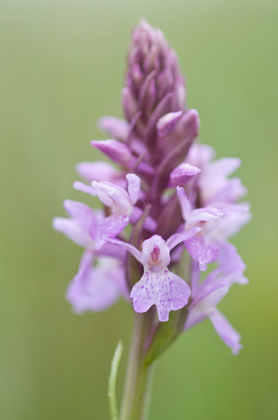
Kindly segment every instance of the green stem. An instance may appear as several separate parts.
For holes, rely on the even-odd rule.
[[[134,327],[129,359],[124,393],[120,420],[147,420],[147,415],[150,391],[151,373],[154,366],[145,364],[144,345],[149,332],[149,325],[151,321],[149,313],[141,314],[135,313]]]

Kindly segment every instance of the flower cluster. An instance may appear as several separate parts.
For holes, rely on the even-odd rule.
[[[54,218],[54,229],[64,234],[84,249],[78,272],[70,284],[66,294],[76,313],[81,313],[87,310],[100,311],[115,303],[121,296],[132,303],[135,312],[144,313],[156,307],[157,315],[153,321],[153,330],[159,323],[168,321],[170,311],[186,310],[186,316],[182,330],[186,330],[208,317],[220,337],[236,354],[241,347],[240,336],[218,310],[216,306],[234,283],[245,284],[248,280],[242,275],[246,267],[229,239],[250,220],[249,205],[237,202],[247,193],[239,178],[227,178],[240,166],[240,160],[235,158],[214,159],[214,149],[198,142],[199,120],[197,111],[188,109],[185,104],[186,96],[185,79],[181,73],[176,53],[168,45],[162,33],[143,21],[133,32],[132,39],[128,52],[128,67],[122,97],[124,120],[106,116],[100,119],[99,126],[111,139],[90,142],[92,146],[101,152],[113,162],[84,162],[77,165],[77,171],[84,182],[75,182],[72,187],[86,194],[98,197],[102,204],[102,210],[94,210],[81,202],[66,200],[63,205],[70,218]],[[202,281],[200,275],[213,262],[213,269]]]

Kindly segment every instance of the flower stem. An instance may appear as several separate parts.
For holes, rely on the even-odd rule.
[[[149,331],[151,321],[149,313],[143,314],[135,313],[134,327],[128,364],[125,387],[120,418],[122,420],[147,420],[147,414],[149,403],[151,387],[151,374],[153,370],[153,365],[147,365],[145,362],[144,347]]]

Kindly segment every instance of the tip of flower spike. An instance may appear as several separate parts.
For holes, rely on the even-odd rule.
[[[140,18],[139,21],[139,25],[134,29],[134,33],[138,29],[147,33],[151,39],[152,41],[156,37],[158,33],[162,33],[159,29],[154,27],[144,18]],[[136,38],[136,34],[135,33],[135,38]]]

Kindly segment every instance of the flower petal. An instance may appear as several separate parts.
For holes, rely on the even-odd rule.
[[[65,200],[63,204],[65,209],[69,216],[70,216],[75,219],[77,219],[81,226],[83,225],[85,227],[89,227],[93,220],[98,220],[102,217],[103,213],[101,211],[97,211],[93,210],[88,206],[84,203],[70,200]]]
[[[215,223],[219,222],[220,219],[223,214],[221,211],[216,208],[210,207],[205,207],[203,208],[199,208],[192,211],[189,218],[188,223],[192,225],[192,224],[196,224],[202,222],[211,222]]]
[[[117,216],[111,215],[111,216],[104,218],[101,224],[97,225],[92,224],[89,231],[91,238],[95,241],[94,248],[99,250],[105,243],[109,238],[113,238],[125,229],[129,222],[129,218],[126,216]]]
[[[178,186],[177,189],[177,193],[180,204],[183,217],[186,222],[189,218],[191,213],[191,206],[187,196],[183,188]]]
[[[246,268],[246,266],[239,255],[235,246],[227,242],[226,242],[221,245],[221,251],[219,257],[219,268],[224,272],[225,276],[229,279],[230,283],[247,284],[248,280],[243,274]]]
[[[157,127],[158,135],[162,137],[168,135],[173,128],[176,123],[180,118],[182,115],[182,111],[176,111],[178,112],[173,112],[166,114],[159,119],[157,123]]]
[[[124,141],[127,139],[129,131],[129,124],[124,120],[110,116],[104,116],[98,120],[98,127],[105,132],[106,132],[113,138],[120,141]]]
[[[89,242],[90,242],[90,238],[88,232],[89,231],[84,230],[76,220],[72,219],[56,217],[53,220],[53,228],[58,232],[62,233],[78,245],[82,246],[83,247],[87,247]]]
[[[159,322],[167,322],[169,318],[169,312],[172,310],[177,310],[183,308],[187,303],[191,293],[189,287],[186,282],[176,275],[166,269],[158,272],[154,272],[147,270],[139,282],[135,284],[131,292],[130,296],[133,300],[133,306],[135,311],[141,313],[146,312],[152,305],[156,305],[158,314]]]
[[[230,285],[228,280],[224,278],[220,278],[219,280],[215,280],[214,276],[209,275],[206,280],[206,282],[201,285],[199,291],[197,295],[193,300],[190,306],[191,309],[196,306],[199,302],[203,301],[202,305],[209,307],[216,306],[219,302],[227,293]],[[211,277],[211,281],[207,280]]]
[[[186,319],[184,330],[187,330],[193,327],[201,322],[207,318],[208,316],[207,314],[198,308],[198,306],[194,307],[189,311],[189,312]]]
[[[249,205],[245,204],[230,204],[223,203],[217,204],[217,208],[218,208],[223,212],[223,216],[217,228],[222,237],[227,238],[227,239],[233,236],[246,224],[251,220],[251,214],[249,211]]]
[[[206,170],[206,175],[208,178],[211,177],[221,178],[226,177],[232,174],[241,164],[241,160],[238,158],[222,158],[220,159],[219,159],[209,163],[210,164],[206,166],[205,172]]]
[[[170,177],[170,186],[176,187],[177,186],[183,186],[187,184],[191,179],[200,173],[201,169],[188,163],[183,163],[179,165],[171,172]]]
[[[75,181],[73,184],[73,188],[87,194],[94,196],[96,195],[95,190],[90,186],[78,181]]]
[[[118,215],[116,216],[123,215],[129,215],[132,210],[132,205],[128,193],[122,188],[118,186],[113,183],[106,181],[101,182],[93,181],[91,185],[92,195],[97,195],[102,202],[104,204],[112,209],[113,214]]]
[[[199,235],[196,235],[189,239],[184,242],[185,245],[192,258],[199,262],[199,267],[201,271],[206,271],[207,264],[214,262],[218,258],[220,251],[220,247],[218,243],[214,241],[210,240],[200,233]]]
[[[240,345],[241,336],[232,326],[223,314],[216,309],[214,309],[209,316],[214,327],[216,331],[225,344],[232,349],[232,355],[236,355],[242,347],[241,343]]]
[[[130,173],[126,175],[126,177],[128,184],[128,191],[130,198],[131,203],[134,204],[138,201],[140,193],[140,178],[136,175],[132,173]]]
[[[94,311],[92,312],[104,310],[116,302],[120,296],[125,294],[124,270],[122,265],[121,267],[116,260],[111,258],[101,258],[98,266],[92,267],[93,255],[85,252],[82,257],[78,273],[70,284],[66,293],[67,300],[73,305],[73,308],[76,313],[80,314],[87,310]]]
[[[118,170],[114,168],[115,167],[107,162],[98,161],[93,162],[81,162],[76,165],[76,172],[85,180],[91,183],[93,181],[111,181],[115,182],[116,181],[120,182],[122,173]]]
[[[195,227],[191,229],[183,232],[174,234],[170,237],[168,239],[166,242],[166,244],[169,248],[171,250],[180,243],[192,237],[200,231],[201,231],[201,228],[197,227]]]
[[[109,139],[108,140],[104,140],[92,141],[91,144],[93,146],[97,149],[101,151],[103,153],[109,158],[120,165],[129,167],[131,164],[132,161],[133,163],[134,158],[129,148],[125,144],[115,140]]]
[[[215,150],[210,146],[202,144],[194,143],[190,148],[188,153],[187,156],[186,161],[193,165],[199,167],[202,171],[204,167],[204,166],[214,158],[215,154]]]
[[[132,245],[128,243],[122,241],[118,239],[109,237],[105,237],[106,240],[111,243],[114,244],[121,246],[124,249],[128,251],[140,262],[142,261],[142,253],[136,248]]]

